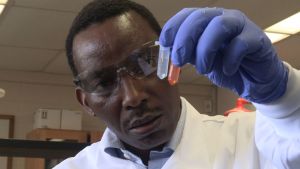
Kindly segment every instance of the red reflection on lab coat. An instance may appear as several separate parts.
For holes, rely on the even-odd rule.
[[[232,109],[228,110],[225,112],[224,111],[224,116],[228,116],[230,113],[239,112],[252,112],[252,110],[250,110],[244,107],[246,104],[250,104],[250,102],[242,98],[238,98],[236,102],[236,107]]]

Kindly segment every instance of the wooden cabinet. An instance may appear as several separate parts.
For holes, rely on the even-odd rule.
[[[89,132],[90,142],[93,143],[100,141],[101,137],[102,139],[103,132],[101,131],[91,131]]]
[[[27,139],[32,140],[54,141],[65,141],[83,143],[87,143],[88,139],[88,135],[89,133],[85,131],[70,130],[54,129],[36,129],[27,134]],[[41,158],[26,158],[26,169],[47,169],[49,164],[47,164],[49,160],[46,161],[45,159]]]
[[[67,141],[75,141],[80,143],[84,143],[87,142],[87,136],[88,132],[84,131],[72,130],[54,129],[36,129],[27,134],[27,139],[34,140],[41,140],[48,141],[52,140],[59,139]]]

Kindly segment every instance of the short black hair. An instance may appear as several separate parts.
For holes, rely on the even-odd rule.
[[[75,36],[80,32],[84,30],[94,23],[101,23],[108,19],[122,14],[131,10],[135,11],[145,19],[150,25],[153,30],[159,35],[161,31],[161,28],[158,22],[150,11],[145,7],[129,0],[94,0],[88,4],[82,9],[74,20],[69,31],[66,41],[66,53],[68,61],[70,67],[74,77],[77,76],[78,72],[75,66],[73,58],[73,41]]]

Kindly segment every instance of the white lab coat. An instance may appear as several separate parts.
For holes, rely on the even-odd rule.
[[[186,111],[186,117],[182,137],[175,151],[165,164],[162,169],[300,169],[300,119],[299,104],[300,96],[300,73],[289,67],[289,89],[283,97],[276,104],[262,105],[256,104],[257,108],[265,113],[233,113],[228,117],[218,116],[212,117],[200,114],[184,99],[182,101],[182,106]],[[87,147],[75,156],[64,161],[53,169],[142,169],[143,167],[130,161],[113,157],[104,152],[104,142],[110,140],[109,135],[107,138],[105,133],[102,140]],[[278,116],[270,118],[269,114],[273,114],[268,110],[272,110]],[[289,102],[294,99],[298,100],[291,105]],[[284,147],[276,143],[283,143],[279,141],[284,141]]]

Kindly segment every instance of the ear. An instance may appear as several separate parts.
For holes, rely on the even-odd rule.
[[[78,101],[81,105],[82,107],[89,115],[94,116],[95,116],[95,114],[91,108],[90,107],[87,100],[87,96],[85,92],[80,88],[77,88],[75,89],[76,97]]]

